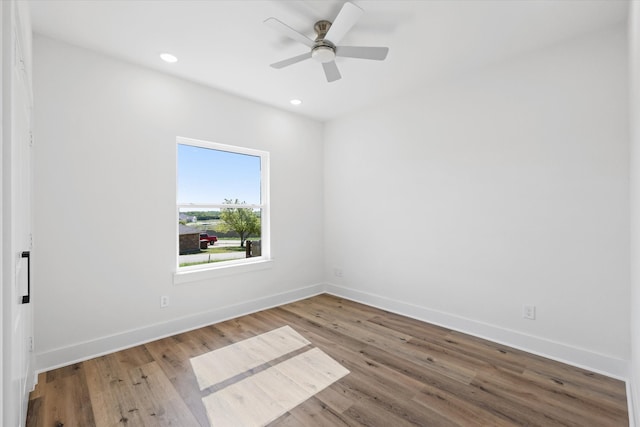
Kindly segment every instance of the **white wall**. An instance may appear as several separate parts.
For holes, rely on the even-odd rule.
[[[631,402],[636,421],[636,425],[640,425],[640,294],[640,147],[640,120],[637,116],[640,112],[640,66],[640,3],[631,1],[629,17],[629,44],[631,87],[631,151],[630,161],[631,175],[631,305],[631,391],[632,397]]]
[[[626,29],[618,28],[531,53],[415,92],[329,123],[325,130],[325,266],[333,292],[591,368],[625,377],[629,355],[629,192]],[[522,319],[522,304],[537,306],[536,321]],[[335,268],[341,269],[344,277],[334,275]]]
[[[36,102],[34,283],[38,283],[36,296],[36,344],[39,370],[132,344],[310,294],[322,290],[323,162],[321,123],[306,119],[42,37],[34,38],[34,86]],[[272,269],[175,286],[172,274],[175,264],[175,145],[176,135],[265,150],[271,153],[272,253],[275,263]],[[171,307],[159,309],[160,295],[169,295]]]

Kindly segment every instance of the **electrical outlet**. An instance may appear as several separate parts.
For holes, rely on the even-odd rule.
[[[523,318],[531,320],[535,320],[535,306],[533,305],[523,305]]]
[[[342,269],[336,268],[334,270],[334,276],[339,278],[343,277],[343,273]]]
[[[161,296],[160,301],[160,306],[161,308],[165,308],[165,307],[169,306],[169,297],[167,296]]]

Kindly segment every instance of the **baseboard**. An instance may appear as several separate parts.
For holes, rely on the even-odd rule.
[[[502,344],[547,358],[602,374],[625,381],[629,378],[629,361],[619,359],[538,337],[465,318],[405,302],[328,283],[325,288],[326,292],[341,297],[416,319]]]
[[[93,340],[82,342],[36,354],[36,373],[43,372],[135,346],[166,337],[256,312],[310,297],[324,292],[325,284],[316,284],[310,286],[247,301],[187,316],[108,336],[104,336]]]

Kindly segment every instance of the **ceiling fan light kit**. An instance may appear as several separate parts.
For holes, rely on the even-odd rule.
[[[336,55],[335,54],[335,48],[325,45],[320,45],[313,48],[312,51],[312,58],[316,60],[321,63],[329,62],[335,60]]]
[[[313,40],[273,17],[266,19],[264,23],[294,40],[301,43],[310,48],[309,52],[271,64],[273,68],[280,69],[311,58],[322,64],[325,75],[328,82],[339,80],[341,76],[335,61],[336,56],[341,57],[375,60],[384,60],[388,53],[389,48],[385,47],[339,46],[340,41],[344,36],[355,24],[364,11],[353,3],[347,2],[343,6],[333,23],[326,20],[321,20],[315,23],[314,27],[317,37]]]

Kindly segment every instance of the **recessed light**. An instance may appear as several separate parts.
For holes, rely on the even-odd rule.
[[[298,99],[291,99],[290,102],[292,105],[298,106],[296,105],[300,105],[302,104],[302,100]]]
[[[177,62],[178,58],[173,55],[168,53],[162,53],[161,55],[160,53],[160,58],[166,62],[170,63],[174,63]]]

